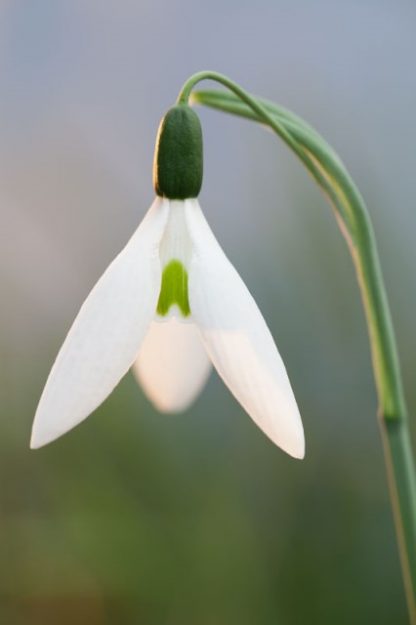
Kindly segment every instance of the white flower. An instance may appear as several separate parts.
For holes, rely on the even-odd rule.
[[[197,199],[173,200],[158,197],[126,246],[110,265],[85,301],[56,359],[39,404],[33,427],[31,447],[36,448],[54,440],[82,421],[101,404],[132,366],[146,393],[160,411],[173,412],[187,408],[204,385],[212,363],[229,389],[256,423],[278,445],[296,459],[304,456],[304,438],[301,420],[285,368],[268,328],[255,302],[238,274],[226,257],[205,220]]]
[[[188,106],[180,104],[171,108],[162,120],[156,143],[154,167],[154,185],[157,198],[128,244],[110,265],[85,301],[57,357],[40,400],[33,426],[31,448],[39,447],[57,438],[82,421],[101,404],[131,367],[151,400],[160,411],[174,412],[186,409],[199,393],[207,379],[212,363],[229,389],[261,429],[278,445],[295,458],[304,456],[304,438],[301,420],[285,368],[262,315],[239,275],[224,254],[204,218],[197,199],[202,182],[203,163],[201,126],[197,114]]]

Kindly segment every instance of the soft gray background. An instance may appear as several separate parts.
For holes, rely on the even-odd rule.
[[[214,231],[258,301],[285,359],[304,419],[308,455],[302,463],[287,458],[255,428],[215,375],[194,407],[181,417],[160,416],[151,408],[130,375],[90,420],[50,447],[31,453],[27,448],[32,417],[50,365],[79,306],[98,276],[126,241],[152,201],[151,168],[156,127],[186,78],[195,71],[211,68],[227,74],[248,89],[287,106],[310,121],[341,154],[366,199],[374,221],[398,337],[411,414],[415,414],[415,197],[416,7],[411,1],[191,1],[3,0],[0,5],[0,354],[1,358],[0,487],[0,621],[11,625],[82,624],[252,625],[406,623],[404,600],[375,415],[376,405],[365,326],[351,262],[328,206],[300,166],[274,136],[247,122],[202,109],[205,144],[205,180],[201,201]]]

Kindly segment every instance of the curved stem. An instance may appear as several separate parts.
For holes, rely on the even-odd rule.
[[[339,157],[317,132],[297,116],[274,104],[251,95],[225,76],[212,72],[201,72],[191,77],[183,87],[178,98],[178,102],[187,103],[191,97],[193,102],[245,117],[267,125],[285,142],[300,159],[331,202],[338,222],[348,244],[356,270],[366,315],[379,405],[379,416],[390,492],[400,552],[403,575],[411,622],[416,624],[416,479],[407,418],[407,411],[394,332],[371,221],[363,199]],[[212,79],[229,89],[232,93],[213,91],[192,92],[195,85],[204,79]]]
[[[265,108],[258,100],[243,89],[236,83],[232,81],[225,76],[215,72],[208,71],[198,73],[191,77],[184,85],[177,99],[177,103],[188,103],[192,90],[195,85],[202,80],[211,79],[225,86],[237,96],[243,103],[247,104],[252,111],[262,120],[273,128],[277,133],[291,148],[299,157],[303,161],[307,160],[307,157],[302,150],[299,149],[296,143],[291,136],[279,122],[274,121]]]

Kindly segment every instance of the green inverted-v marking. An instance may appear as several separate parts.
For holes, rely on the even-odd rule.
[[[188,276],[186,270],[181,262],[177,260],[172,260],[164,268],[162,276],[161,288],[157,308],[157,313],[163,317],[168,313],[171,306],[176,304],[184,317],[190,316],[190,309],[188,295]]]

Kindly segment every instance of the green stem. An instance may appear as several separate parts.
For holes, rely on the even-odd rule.
[[[339,157],[314,129],[292,113],[270,102],[257,98],[226,77],[215,72],[199,72],[186,82],[179,95],[178,102],[187,104],[188,100],[266,124],[285,142],[300,159],[329,199],[342,232],[347,241],[356,270],[366,315],[379,405],[379,417],[391,499],[401,559],[401,563],[411,623],[416,625],[416,482],[414,462],[411,446],[406,405],[395,337],[371,221],[363,199],[345,167]],[[231,90],[231,94],[221,91],[207,91],[191,92],[196,84],[205,79],[211,79]]]

